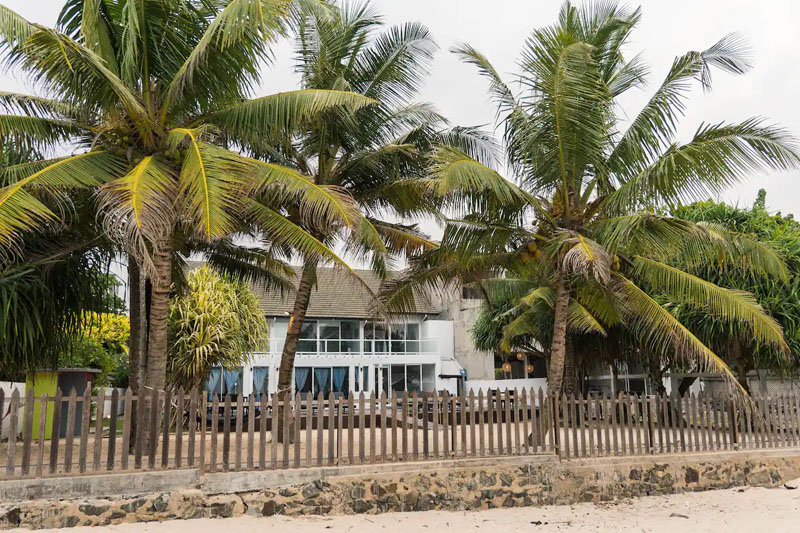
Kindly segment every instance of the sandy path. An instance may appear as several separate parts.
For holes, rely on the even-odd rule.
[[[475,512],[442,512],[390,513],[385,515],[292,518],[280,517],[260,518],[244,517],[221,520],[210,519],[156,523],[127,524],[97,528],[75,528],[70,531],[136,533],[220,533],[249,533],[255,531],[278,531],[284,533],[325,531],[361,533],[387,532],[444,531],[464,532],[469,531],[518,532],[645,532],[649,533],[706,532],[763,532],[775,533],[800,531],[800,490],[747,488],[645,498],[601,504],[583,504],[534,508],[503,509]]]

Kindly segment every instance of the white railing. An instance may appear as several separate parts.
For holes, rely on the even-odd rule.
[[[309,356],[370,357],[382,358],[395,356],[424,355],[433,355],[438,353],[438,342],[432,339],[424,340],[402,341],[359,339],[324,339],[312,340],[302,339],[298,347],[297,355]],[[285,339],[270,339],[268,354],[281,354],[285,343]],[[303,350],[303,343],[316,343],[317,347],[315,351]],[[402,349],[394,349],[398,344],[402,344]],[[377,350],[375,344],[379,344]]]

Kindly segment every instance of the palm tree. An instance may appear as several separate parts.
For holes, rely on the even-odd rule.
[[[387,272],[387,262],[434,246],[413,224],[398,222],[429,211],[434,207],[411,183],[427,174],[427,157],[437,130],[444,122],[429,104],[413,102],[436,47],[427,28],[417,23],[409,23],[383,30],[382,18],[366,3],[346,3],[333,17],[326,17],[306,11],[300,19],[297,31],[297,69],[302,78],[303,90],[348,90],[380,103],[356,110],[340,108],[323,113],[282,138],[239,137],[237,141],[262,159],[295,168],[315,184],[343,192],[352,197],[363,217],[357,231],[340,224],[303,216],[299,211],[290,212],[289,219],[329,246],[344,242],[347,254],[370,262],[371,268],[384,277]],[[282,393],[291,389],[295,354],[316,276],[319,254],[308,254],[300,250],[303,264],[280,366],[278,388]]]
[[[0,117],[4,134],[50,151],[67,141],[73,148],[72,154],[4,168],[9,184],[0,189],[0,252],[13,255],[25,233],[56,223],[59,217],[36,197],[42,190],[59,191],[91,186],[99,190],[98,203],[107,236],[123,244],[152,283],[147,332],[146,386],[157,389],[164,388],[167,358],[167,321],[176,234],[188,235],[196,242],[212,244],[245,227],[256,228],[272,241],[292,246],[311,256],[338,260],[334,253],[283,216],[275,205],[293,205],[331,223],[357,223],[349,198],[312,183],[295,170],[245,157],[225,147],[224,135],[267,135],[278,129],[291,127],[337,105],[356,109],[373,103],[369,98],[344,91],[296,91],[251,99],[247,98],[258,77],[259,64],[269,56],[268,44],[282,33],[295,7],[286,0],[230,0],[225,2],[150,0],[69,0],[62,13],[59,30],[34,25],[0,5],[0,34],[4,65],[25,71],[45,97],[3,93],[0,100],[11,114]],[[257,203],[255,197],[270,201]]]
[[[627,60],[622,50],[641,15],[612,3],[590,3],[577,8],[568,2],[562,6],[557,24],[535,30],[525,43],[517,76],[523,92],[516,94],[482,54],[466,44],[453,51],[488,79],[504,137],[507,166],[518,181],[518,186],[503,180],[492,167],[460,157],[440,158],[438,172],[440,182],[456,172],[492,185],[493,197],[507,196],[500,209],[474,210],[448,224],[441,248],[418,259],[414,268],[387,298],[390,304],[407,306],[409,288],[458,282],[479,284],[488,295],[513,294],[517,302],[505,335],[537,334],[542,308],[552,313],[552,328],[544,346],[549,346],[548,390],[560,394],[570,347],[568,332],[604,336],[610,328],[624,328],[643,351],[723,372],[735,383],[726,364],[661,305],[653,296],[661,294],[744,328],[752,338],[786,352],[781,328],[748,293],[722,288],[683,270],[702,263],[733,264],[780,278],[787,274],[783,263],[771,249],[726,230],[674,219],[661,213],[662,206],[703,195],[714,194],[760,170],[797,168],[799,159],[792,137],[785,131],[756,118],[737,123],[702,124],[688,143],[675,142],[675,131],[693,81],[709,90],[714,67],[738,75],[748,70],[746,51],[740,38],[730,34],[703,52],[690,52],[676,58],[663,83],[626,128],[621,122],[620,95],[644,85],[647,71],[639,56]],[[443,195],[451,194],[445,185],[438,186]]]

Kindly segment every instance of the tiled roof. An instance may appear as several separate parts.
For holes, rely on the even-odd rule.
[[[317,271],[317,282],[312,291],[307,316],[311,318],[358,318],[365,319],[373,317],[373,301],[367,289],[349,273],[339,269],[320,267]],[[252,284],[251,288],[259,299],[259,306],[267,316],[288,316],[292,311],[294,300],[294,292],[267,288],[259,284]],[[381,281],[371,270],[355,270],[356,274],[375,294],[381,288]],[[441,311],[431,302],[418,298],[416,304],[417,314],[437,314]],[[294,267],[296,274],[294,284],[296,288],[299,283],[301,267]],[[200,265],[190,261],[189,268],[195,268]]]
[[[314,318],[360,318],[364,319],[373,317],[373,300],[368,290],[349,273],[339,269],[329,268],[317,268],[317,284],[312,290],[307,316]],[[285,292],[254,286],[253,290],[259,299],[259,304],[267,316],[285,316],[291,313],[294,301],[294,293]],[[381,281],[371,270],[354,270],[373,293],[377,293],[381,286]],[[416,308],[419,314],[438,314],[439,310],[430,303],[417,299]],[[301,269],[296,267],[295,287],[299,284]]]

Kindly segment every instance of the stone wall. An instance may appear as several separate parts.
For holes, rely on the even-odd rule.
[[[787,450],[784,454],[741,453],[598,459],[578,461],[521,462],[516,464],[411,470],[386,474],[355,477],[341,476],[282,487],[226,494],[213,494],[208,490],[193,489],[115,498],[58,500],[37,500],[0,504],[0,525],[5,528],[16,527],[40,528],[114,524],[125,522],[236,516],[246,514],[256,516],[322,514],[373,514],[396,511],[465,510],[607,501],[622,498],[744,486],[774,486],[800,476],[800,452]]]

